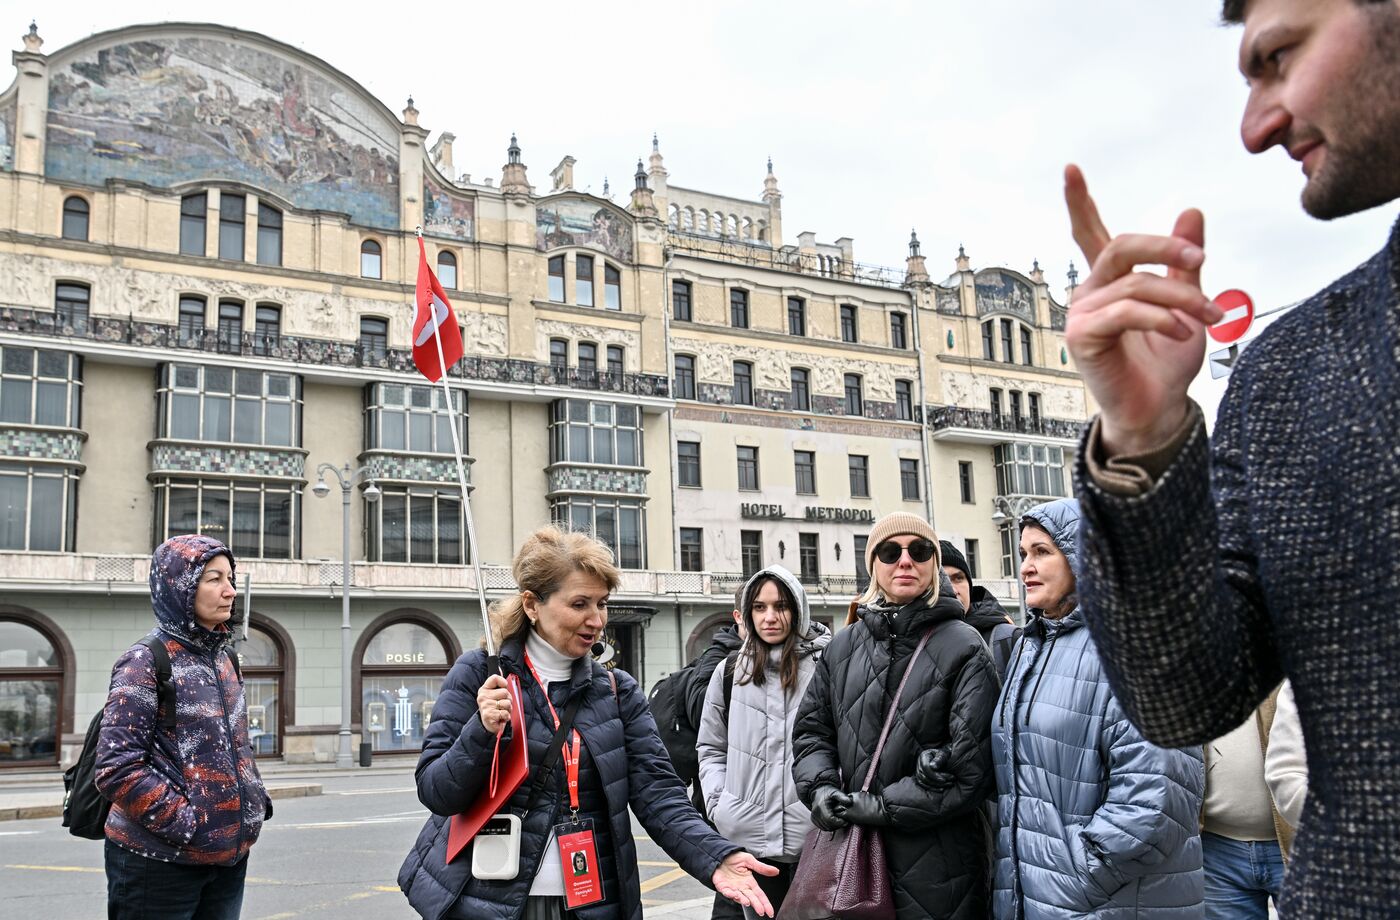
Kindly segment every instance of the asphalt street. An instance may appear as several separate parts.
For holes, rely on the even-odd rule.
[[[358,773],[314,773],[307,777],[325,788],[322,795],[276,801],[276,813],[251,853],[242,918],[246,920],[303,920],[361,918],[416,918],[396,884],[397,870],[427,815],[414,793],[411,770],[375,770]],[[0,884],[6,917],[52,920],[97,920],[105,915],[105,877],[103,871],[103,843],[71,837],[56,818],[0,822]],[[675,863],[637,829],[645,915],[696,920],[709,917],[713,892],[677,869]],[[295,774],[278,773],[278,782],[295,780]]]

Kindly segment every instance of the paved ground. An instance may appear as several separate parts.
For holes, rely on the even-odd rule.
[[[265,771],[269,786],[322,786],[322,794],[277,800],[275,816],[251,853],[243,920],[369,920],[416,917],[395,884],[396,872],[427,815],[414,794],[411,770],[407,765],[345,771],[305,770],[277,767]],[[106,912],[102,843],[71,837],[55,817],[0,821],[0,891],[4,891],[5,916],[65,920],[89,920]],[[683,873],[657,846],[637,831],[645,916],[700,920],[709,917],[713,893]],[[54,777],[10,777],[0,780],[0,812],[23,798],[31,804],[61,800],[61,782]]]

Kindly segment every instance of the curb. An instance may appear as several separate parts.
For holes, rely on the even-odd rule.
[[[48,803],[24,806],[0,806],[0,821],[15,820],[26,820],[61,817],[63,808],[61,801],[57,803]],[[323,791],[323,784],[315,783],[266,786],[267,793],[272,800],[322,795]]]

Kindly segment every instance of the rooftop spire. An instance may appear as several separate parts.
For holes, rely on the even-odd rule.
[[[911,233],[909,245],[909,257],[917,257],[921,255],[920,244],[915,230],[911,229]]]

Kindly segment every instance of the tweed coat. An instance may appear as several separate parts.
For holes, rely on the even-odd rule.
[[[1094,430],[1079,454],[1075,477],[1086,515],[1080,598],[1116,694],[1134,723],[1152,740],[1168,746],[1202,745],[1244,721],[1286,674],[1293,686],[1309,759],[1309,789],[1280,905],[1282,918],[1367,918],[1394,912],[1400,876],[1400,633],[1389,627],[1400,589],[1400,228],[1397,223],[1384,250],[1272,324],[1237,361],[1210,443],[1199,422],[1175,458],[1141,495],[1113,493],[1089,472],[1086,458],[1098,449]]]
[[[193,535],[168,539],[153,555],[149,580],[157,631],[169,654],[177,704],[176,728],[172,731],[159,724],[154,657],[145,645],[134,645],[115,662],[95,763],[95,783],[113,805],[104,828],[108,841],[142,856],[180,864],[234,865],[248,853],[272,807],[260,777],[249,740],[243,687],[229,656],[227,630],[209,631],[194,619],[194,598],[201,573],[212,558],[223,554],[234,564],[229,550],[212,538]]]
[[[535,808],[525,812],[530,793],[555,727],[543,691],[524,666],[520,638],[504,641],[499,659],[506,672],[522,677],[531,774],[506,806],[523,820],[519,876],[502,882],[470,878],[470,853],[465,851],[451,864],[445,862],[449,815],[464,811],[487,784],[496,736],[487,732],[477,714],[476,695],[486,676],[486,653],[479,648],[462,654],[449,673],[434,708],[415,776],[419,799],[432,813],[400,870],[397,882],[421,916],[510,920],[521,917],[552,828],[568,808],[562,765],[557,762]],[[604,900],[573,911],[577,920],[640,920],[642,909],[636,849],[628,813],[629,805],[649,835],[691,875],[708,883],[725,856],[740,849],[714,832],[694,809],[658,735],[644,696],[632,676],[615,669],[616,696],[608,674],[587,655],[576,662],[571,682],[551,685],[551,700],[560,714],[575,695],[584,694],[574,724],[582,739],[579,779],[580,814],[593,819]]]
[[[1204,917],[1204,882],[1198,821],[1205,783],[1201,749],[1173,750],[1152,745],[1133,727],[1114,697],[1080,610],[1076,609],[1057,621],[1035,610],[1016,647],[991,730],[998,791],[997,857],[993,903],[997,920],[1065,920],[1069,918],[1183,920]],[[1080,512],[1074,499],[1042,504],[1023,517],[1046,531],[1073,565],[1076,555]]]

